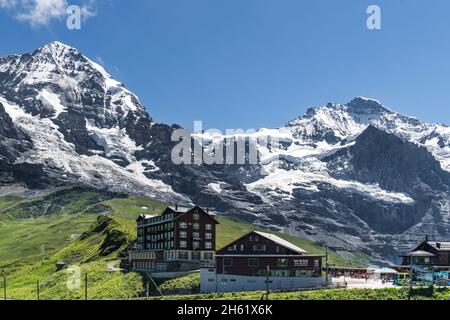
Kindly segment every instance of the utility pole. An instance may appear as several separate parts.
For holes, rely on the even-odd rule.
[[[268,301],[269,287],[269,278],[270,268],[267,264],[266,269],[266,298]]]
[[[328,249],[326,246],[326,262],[325,260],[326,264],[325,266],[326,268],[326,284],[328,287]]]
[[[88,300],[88,275],[86,271],[85,276],[85,280],[84,278],[85,282],[84,280],[85,284],[85,300]]]
[[[5,302],[7,298],[6,283],[6,276],[3,276],[3,281],[4,297]]]
[[[409,297],[409,301],[411,298],[412,291],[413,285],[413,258],[414,258],[413,254],[411,254],[410,259],[411,259],[410,268],[410,284]]]
[[[150,274],[145,273],[147,276],[152,282],[158,291],[161,296],[163,297],[164,295],[157,284],[156,283],[153,279]]]
[[[37,299],[39,302],[40,298],[40,289],[39,280],[37,280]]]

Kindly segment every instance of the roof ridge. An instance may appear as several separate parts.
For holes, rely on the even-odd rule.
[[[272,233],[268,233],[259,231],[253,231],[256,233],[270,240],[275,242],[280,245],[286,248],[294,251],[298,253],[308,253],[307,251],[288,241],[284,239],[279,236]]]

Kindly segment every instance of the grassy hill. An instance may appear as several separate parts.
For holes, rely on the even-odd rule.
[[[42,196],[27,200],[14,197],[0,198],[0,275],[6,275],[8,297],[19,299],[36,299],[36,284],[39,279],[41,299],[81,299],[84,295],[84,284],[82,280],[79,289],[67,290],[67,282],[74,275],[65,269],[57,272],[56,267],[57,262],[63,262],[68,266],[76,266],[80,268],[81,278],[88,274],[88,294],[90,299],[125,299],[131,297],[138,297],[144,290],[143,280],[140,274],[131,272],[120,272],[117,268],[118,255],[136,239],[135,219],[139,214],[159,213],[165,208],[165,204],[148,198],[77,188],[63,188]],[[256,227],[238,220],[218,216],[217,242],[219,248]],[[174,280],[161,284],[165,289],[182,288],[195,288],[198,284],[198,274]],[[277,234],[311,252],[324,253],[324,248],[311,241],[278,233]],[[348,261],[335,252],[330,252],[330,262],[340,265],[362,265],[360,260]],[[358,254],[358,258],[369,258]]]

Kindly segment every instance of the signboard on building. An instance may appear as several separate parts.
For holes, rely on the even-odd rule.
[[[307,267],[308,265],[308,260],[306,259],[294,259],[294,266],[297,267]]]

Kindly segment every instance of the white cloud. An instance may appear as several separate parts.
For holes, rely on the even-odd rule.
[[[52,20],[61,18],[67,16],[67,8],[70,4],[65,0],[0,0],[0,9],[5,9],[13,12],[14,15],[17,19],[28,23],[34,27],[46,25]],[[82,19],[94,16],[95,14],[91,8],[93,4],[93,0],[90,0],[81,6]]]

